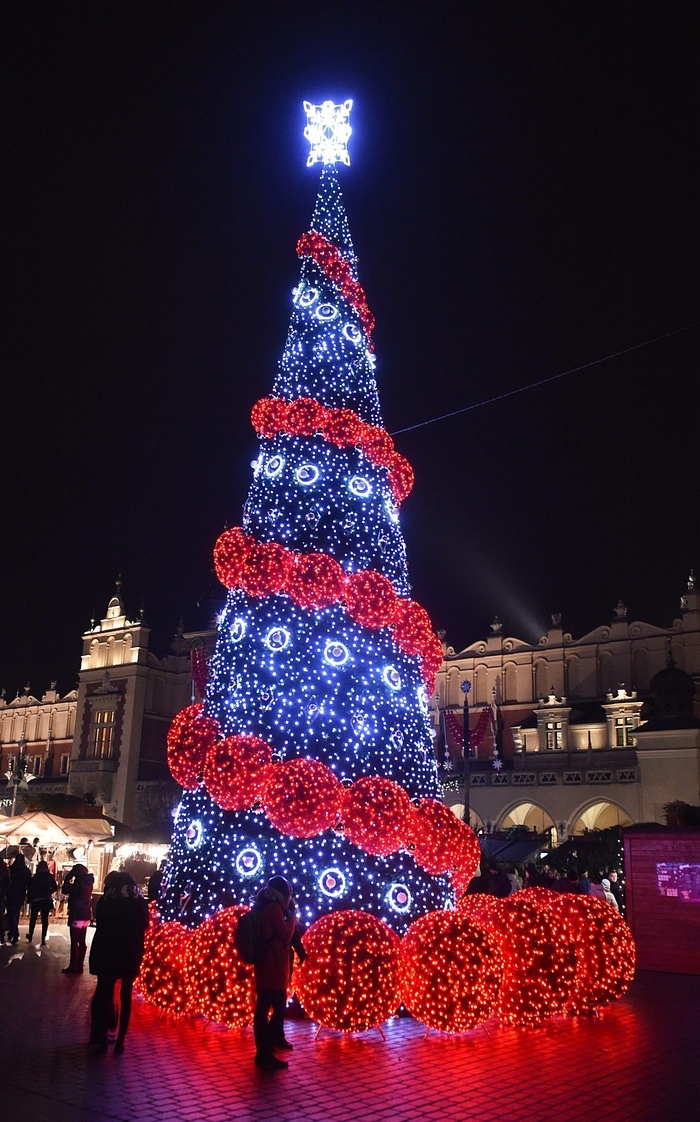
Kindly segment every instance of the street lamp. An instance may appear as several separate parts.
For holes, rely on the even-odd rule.
[[[28,758],[26,754],[26,742],[23,735],[18,742],[18,752],[16,757],[10,770],[5,773],[9,784],[13,786],[13,792],[11,816],[15,817],[17,796],[18,787],[28,791],[30,781],[31,782],[37,777],[27,771]]]
[[[472,687],[470,681],[464,680],[461,684],[460,688],[464,696],[463,709],[464,745],[463,749],[464,757],[464,804],[463,821],[470,826],[470,765],[469,761],[470,753],[469,705],[469,694]]]

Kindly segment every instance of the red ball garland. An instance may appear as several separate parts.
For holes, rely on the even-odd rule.
[[[498,995],[501,962],[498,941],[488,927],[473,923],[468,915],[454,911],[435,911],[422,916],[412,924],[400,944],[401,997],[409,1012],[426,1026],[452,1033],[468,1031],[489,1018]]]
[[[332,443],[339,447],[360,446],[365,425],[355,412],[349,409],[328,409],[323,431],[326,438]]]
[[[327,765],[316,759],[292,759],[275,767],[274,781],[269,783],[263,797],[264,808],[270,822],[283,833],[293,837],[312,837],[335,825],[338,818],[341,794],[343,789],[338,779]]]
[[[195,790],[201,778],[207,754],[221,734],[219,723],[214,719],[202,715],[203,706],[200,702],[188,707],[180,712],[173,721],[167,736],[167,762],[173,778],[183,787],[188,790]]]
[[[291,402],[288,406],[286,424],[287,431],[292,435],[303,436],[310,436],[317,432],[321,431],[326,418],[327,410],[321,403],[309,397],[301,397]]]
[[[217,541],[214,548],[214,562],[217,579],[228,589],[235,589],[239,582],[248,557],[255,544],[255,540],[243,531],[241,527],[232,527],[224,532]]]
[[[395,640],[404,652],[410,655],[419,655],[433,633],[430,618],[424,608],[414,601],[407,599],[400,599],[398,605],[397,619],[392,626],[392,633]]]
[[[207,756],[204,771],[204,780],[207,790],[216,803],[224,809],[240,811],[250,808],[261,798],[271,775],[272,749],[263,739],[249,734],[240,734],[223,739],[214,744]]]
[[[412,490],[414,482],[414,472],[408,461],[402,456],[395,452],[389,461],[389,481],[396,502],[399,506]]]
[[[371,570],[365,570],[348,575],[345,590],[345,601],[351,618],[362,626],[377,628],[389,625],[394,621],[397,615],[399,601],[391,581],[384,574]]]
[[[280,592],[284,589],[292,567],[292,555],[284,546],[276,542],[259,542],[252,547],[240,575],[240,586],[251,596],[261,598]]]
[[[253,407],[251,414],[251,421],[256,431],[262,436],[271,438],[285,429],[289,402],[283,399],[268,397],[259,400]]]
[[[313,611],[322,609],[338,601],[342,596],[347,578],[342,567],[335,559],[323,553],[296,554],[288,577],[286,590],[294,602],[305,609]]]
[[[304,1009],[313,1020],[342,1032],[363,1031],[380,1024],[394,1014],[399,1004],[399,938],[384,922],[365,912],[348,910],[323,916],[310,927],[303,937],[307,958],[295,971],[293,980],[294,988]]]
[[[367,776],[357,780],[342,794],[341,815],[344,833],[347,839],[370,854],[383,856],[395,852],[403,846],[410,833],[410,823],[413,807],[406,791],[392,779],[381,776]]]
[[[497,1007],[498,1016],[507,1024],[530,1025],[540,1024],[552,1014],[566,1011],[570,1004],[576,980],[577,956],[574,940],[574,930],[563,932],[561,922],[561,900],[558,894],[545,889],[533,888],[516,894],[503,901],[501,948],[503,972]]]

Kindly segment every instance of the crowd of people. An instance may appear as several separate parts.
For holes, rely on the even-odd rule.
[[[527,863],[521,867],[515,864],[502,864],[493,859],[482,862],[481,869],[468,885],[467,894],[483,893],[501,897],[506,897],[521,890],[533,887],[542,887],[556,892],[591,895],[603,900],[623,915],[625,910],[624,883],[621,870],[612,867],[603,875],[589,876],[588,869],[580,870],[576,865],[569,865],[564,869]]]

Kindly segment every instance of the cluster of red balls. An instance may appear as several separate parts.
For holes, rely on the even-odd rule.
[[[325,762],[303,758],[273,763],[273,750],[263,739],[247,733],[222,738],[219,722],[204,716],[201,702],[187,707],[174,719],[167,737],[167,756],[172,775],[185,789],[194,790],[203,778],[206,789],[217,804],[226,810],[240,811],[261,805],[271,823],[287,836],[311,838],[329,829],[341,830],[352,843],[374,855],[387,855],[404,848],[412,852],[417,864],[432,875],[450,875],[456,889],[461,892],[473,875],[480,859],[479,843],[472,829],[439,801],[427,797],[413,804],[404,788],[387,776],[364,776],[345,788]]]
[[[297,436],[309,436],[319,433],[327,440],[339,447],[360,447],[370,462],[386,469],[395,502],[400,505],[410,492],[414,482],[413,470],[407,460],[395,450],[392,438],[384,428],[367,423],[350,409],[326,407],[313,398],[303,397],[290,401],[275,397],[265,397],[256,402],[251,411],[251,421],[259,436],[271,438],[281,432]]]
[[[433,911],[415,920],[402,939],[383,921],[364,911],[342,909],[317,920],[302,937],[307,959],[294,970],[293,987],[310,1018],[341,1032],[363,1031],[387,1021],[402,1003],[425,1026],[452,1033],[464,1032],[495,1016],[512,1025],[536,1026],[552,1015],[590,1012],[624,995],[635,972],[635,949],[632,935],[621,915],[604,902],[588,896],[568,896],[534,888],[502,900],[481,896],[466,896],[455,911]],[[144,997],[175,1014],[202,1014],[225,1025],[238,1026],[252,1022],[253,968],[242,963],[233,945],[236,925],[245,908],[235,906],[219,911],[192,933],[176,923],[155,924],[150,933],[137,986]]]
[[[361,626],[373,628],[390,627],[394,641],[406,655],[420,657],[424,683],[430,695],[434,689],[435,676],[443,660],[442,646],[434,632],[427,612],[416,602],[397,595],[389,578],[375,570],[362,570],[348,575],[333,557],[319,552],[304,554],[297,553],[276,542],[258,542],[240,527],[231,527],[220,536],[214,547],[214,564],[218,579],[228,590],[240,587],[249,595],[259,598],[281,593],[287,594],[299,606],[307,610],[318,610],[343,600],[351,618]]]
[[[369,350],[373,350],[371,335],[375,325],[375,320],[368,306],[363,288],[353,277],[350,264],[341,254],[337,247],[320,233],[312,230],[302,235],[297,242],[297,252],[300,257],[310,256],[335,285],[350,305],[357,310],[364,330],[369,342]]]

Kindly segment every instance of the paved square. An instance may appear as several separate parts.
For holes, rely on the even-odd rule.
[[[158,1122],[175,1119],[179,1122],[387,1122],[455,1120],[471,1122],[602,1122],[621,1119],[633,1122],[693,1122],[700,1117],[700,977],[640,973],[625,998],[596,1017],[558,1019],[535,1031],[500,1027],[496,1021],[457,1038],[429,1032],[410,1018],[396,1019],[385,1026],[386,1041],[378,1031],[348,1038],[303,1020],[288,1021],[287,1034],[294,1044],[288,1071],[273,1075],[254,1068],[252,1029],[230,1032],[199,1020],[172,1021],[137,999],[124,1055],[96,1057],[87,1052],[89,1004],[96,981],[88,974],[66,977],[59,971],[68,961],[67,928],[53,923],[47,947],[26,944],[24,925],[18,947],[0,947],[0,1099],[3,1115],[39,1122]]]

